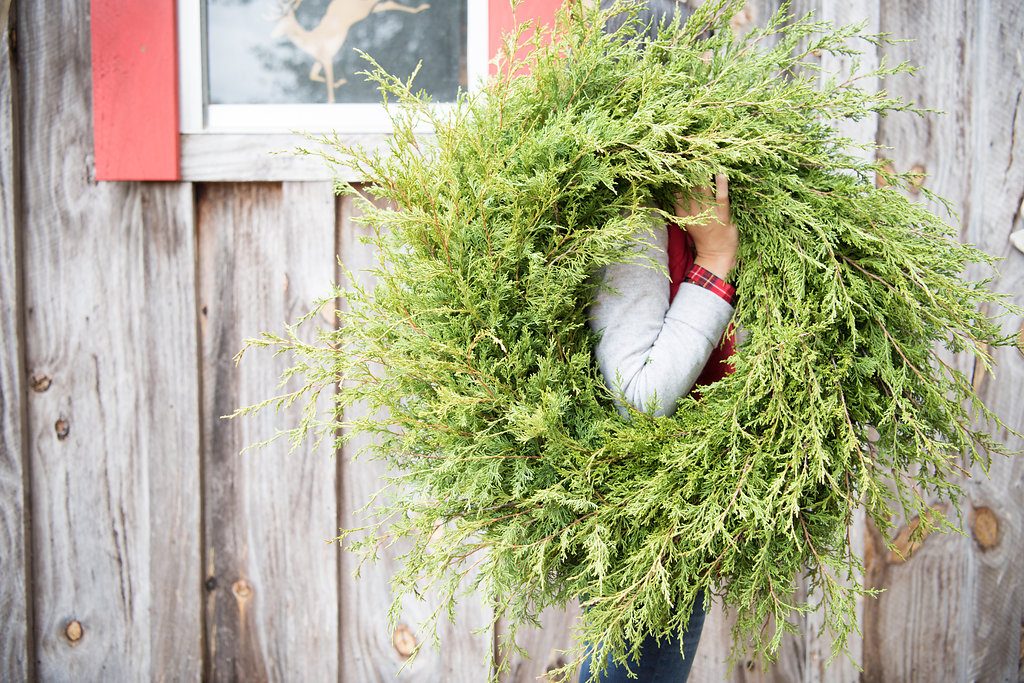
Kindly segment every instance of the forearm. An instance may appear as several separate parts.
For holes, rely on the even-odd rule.
[[[667,234],[661,227],[648,241],[632,261],[609,265],[601,274],[603,284],[618,291],[599,290],[590,311],[591,326],[602,334],[595,348],[595,356],[606,383],[616,395],[621,390],[623,399],[635,408],[659,415],[671,414],[679,398],[689,392],[728,325],[734,309],[726,300],[701,286],[684,282],[670,305],[668,276],[644,264],[647,257],[664,266],[666,262]],[[617,406],[622,415],[629,414],[620,401]]]

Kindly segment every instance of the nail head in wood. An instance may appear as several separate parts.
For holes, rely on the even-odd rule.
[[[62,440],[66,439],[69,433],[69,422],[64,418],[62,417],[55,421],[54,427],[58,440]]]
[[[545,669],[545,681],[560,682],[565,680],[565,678],[554,673],[556,670],[563,668],[566,664],[564,657],[553,652],[549,657],[549,663]]]

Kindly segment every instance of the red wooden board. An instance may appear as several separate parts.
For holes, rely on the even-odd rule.
[[[501,45],[501,38],[502,34],[512,30],[514,26],[528,19],[535,19],[540,24],[551,24],[557,9],[561,5],[561,0],[521,0],[514,17],[508,0],[490,0],[488,11],[489,35],[489,53],[492,58],[496,55]],[[492,63],[488,72],[493,74],[497,71]],[[532,33],[528,32],[523,36],[523,41],[529,38]],[[522,47],[517,53],[521,56],[526,47]]]
[[[179,132],[175,0],[91,0],[91,48],[93,87],[93,120],[95,175],[96,180],[179,180]]]

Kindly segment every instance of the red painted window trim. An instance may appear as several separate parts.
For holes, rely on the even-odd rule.
[[[561,4],[561,0],[522,0],[513,18],[509,0],[490,0],[488,11],[489,35],[489,54],[493,57],[500,47],[502,34],[512,30],[517,22],[521,23],[529,19],[534,19],[539,24],[546,24],[550,25],[553,21],[557,9]],[[489,74],[497,73],[494,64],[489,67]],[[530,33],[523,35],[523,40],[529,39]],[[518,55],[522,55],[525,48],[520,48]]]
[[[93,122],[95,179],[105,181],[132,180],[159,180],[172,181],[180,179],[180,152],[176,15],[176,0],[91,0],[91,48],[93,91]],[[489,0],[488,21],[489,53],[493,56],[499,48],[501,34],[514,28],[513,20],[522,21],[532,17],[542,23],[550,23],[561,0],[522,0],[514,18],[508,0]]]
[[[95,179],[100,180],[180,180],[180,168],[176,18],[175,0],[91,0],[91,42]]]

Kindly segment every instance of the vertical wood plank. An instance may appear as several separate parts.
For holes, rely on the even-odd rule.
[[[56,12],[50,4],[18,2],[20,135],[22,153],[26,376],[50,378],[47,390],[28,394],[28,434],[31,463],[35,651],[39,678],[53,680],[196,680],[200,672],[197,374],[191,186],[186,184],[96,184],[90,176],[91,146],[88,7],[64,2]]]
[[[737,664],[727,676],[727,662],[732,646],[731,630],[736,622],[735,612],[724,605],[720,597],[714,596],[711,607],[707,613],[690,675],[690,681],[702,683],[729,681],[740,683],[769,680],[778,681],[794,681],[800,679],[789,670],[802,662],[802,654],[794,652],[790,636],[783,643],[778,662],[770,671],[770,675],[755,668],[754,662],[748,660]],[[737,14],[733,21],[734,30],[741,34],[754,26],[761,25],[779,9],[780,0],[749,0],[742,11]],[[703,0],[690,0],[690,6],[703,5]],[[775,40],[768,37],[766,47],[774,44]],[[798,586],[797,598],[802,594],[803,586]]]
[[[949,113],[924,119],[901,117],[882,119],[880,141],[893,147],[891,162],[897,170],[919,169],[927,174],[927,186],[950,199],[961,216],[961,238],[995,254],[1007,257],[995,286],[1022,301],[1022,258],[1008,244],[1009,233],[1020,228],[1024,181],[1021,93],[1024,77],[1019,37],[1024,33],[1024,9],[1010,0],[983,0],[975,4],[882,4],[881,29],[916,38],[915,42],[886,47],[893,59],[909,59],[923,67],[913,79],[893,80],[890,91]],[[876,530],[871,529],[868,582],[887,591],[866,605],[865,651],[869,653],[864,680],[1018,680],[1024,605],[1024,577],[1019,568],[1024,551],[1024,469],[1020,458],[997,458],[987,476],[976,466],[964,484],[963,523],[967,536],[931,535],[905,564],[887,552]],[[1018,391],[1024,376],[1021,356],[1013,349],[1001,349],[995,378],[965,366],[966,358],[955,359],[960,367],[972,373],[983,398],[1011,425],[1020,429],[1024,422]],[[975,278],[982,273],[974,267],[967,275]]]
[[[895,676],[965,680],[967,648],[963,642],[961,655],[949,636],[962,628],[963,605],[956,602],[965,595],[959,588],[967,579],[964,551],[952,538],[929,538],[905,565],[887,551],[875,526],[869,524],[868,585],[887,590],[865,606],[865,648],[873,654],[865,664],[865,681],[883,681]],[[964,139],[969,125],[968,86],[961,81],[968,49],[967,38],[970,10],[965,6],[948,5],[917,12],[906,6],[884,7],[881,18],[882,29],[916,39],[919,50],[906,46],[886,46],[884,50],[892,60],[911,58],[923,68],[909,84],[905,79],[889,79],[889,91],[926,106],[941,106],[950,113],[919,122],[900,117],[880,123],[879,142],[895,147],[886,156],[899,171],[927,164],[928,186],[941,193],[953,191],[948,197],[960,207],[964,196],[959,175],[946,159],[955,158],[967,165],[969,154]],[[932,596],[945,593],[943,603],[935,605]]]
[[[805,655],[802,644],[789,635],[785,636],[776,663],[767,671],[763,671],[749,658],[738,663],[727,676],[727,662],[732,646],[731,630],[736,623],[736,613],[731,609],[727,609],[720,598],[715,596],[706,617],[690,676],[691,681],[702,683],[729,681],[740,683],[770,681],[793,682],[802,680]],[[755,26],[763,25],[779,8],[780,0],[749,0],[742,11],[737,14],[733,21],[733,29],[738,33],[743,33]],[[805,585],[799,582],[793,599],[799,599],[806,594]],[[797,0],[790,11],[799,15],[804,8]],[[769,47],[777,41],[769,37],[764,46]],[[702,4],[702,0],[690,0],[691,7]]]
[[[131,183],[140,196],[132,212],[141,225],[143,282],[137,291],[138,328],[128,330],[126,342],[142,356],[130,380],[138,384],[141,395],[135,407],[142,419],[137,440],[147,459],[149,498],[145,517],[148,542],[144,549],[149,575],[149,650],[151,657],[150,679],[157,681],[199,680],[202,666],[200,470],[199,365],[196,314],[195,231],[193,186],[189,183]],[[110,249],[110,242],[99,237],[97,247]],[[128,460],[130,452],[120,452],[117,457]],[[127,407],[126,418],[131,420],[132,410]]]
[[[299,418],[299,405],[278,414],[272,410],[231,420],[219,419],[233,410],[294,388],[295,380],[278,390],[278,379],[288,359],[255,352],[237,367],[232,360],[245,337],[255,337],[262,331],[281,332],[283,327],[308,311],[314,299],[327,292],[334,276],[334,201],[330,182],[296,183],[205,184],[199,193],[198,216],[202,361],[206,623],[209,680],[332,680],[338,676],[338,608],[336,547],[324,542],[336,536],[335,464],[326,440],[315,451],[309,443],[287,455],[287,440],[239,455],[244,446],[272,436],[277,429],[293,426]],[[318,408],[326,411],[329,397],[322,394]]]
[[[574,631],[581,612],[578,599],[568,603],[565,609],[548,608],[540,616],[541,627],[523,626],[517,634],[516,642],[529,653],[529,659],[512,652],[507,673],[503,674],[502,680],[511,683],[532,683],[537,680],[550,681],[555,679],[547,673],[568,663],[567,651],[575,647],[577,642]]]
[[[857,681],[860,675],[853,663],[845,656],[836,657],[826,668],[826,663],[831,655],[834,636],[829,630],[819,633],[825,624],[825,615],[822,608],[797,618],[799,634],[787,634],[784,638],[779,660],[768,672],[757,672],[751,676],[762,680],[822,683]],[[865,32],[877,33],[879,29],[879,0],[860,0],[841,4],[818,0],[796,0],[791,9],[798,16],[812,11],[816,19],[830,21],[837,27],[866,20]],[[858,121],[844,120],[833,124],[838,133],[860,142],[873,142],[877,139],[878,116],[873,114]],[[849,56],[822,54],[817,61],[825,71],[819,82],[831,75],[841,79],[851,75],[852,61]],[[849,535],[853,553],[864,558],[865,510],[858,508],[853,515]],[[861,51],[859,69],[862,73],[878,67],[879,57],[876,47],[858,40],[850,46]],[[822,602],[823,596],[820,590],[811,591],[807,577],[800,577],[796,594],[800,600],[815,603]],[[862,636],[853,632],[848,639],[848,649],[853,660],[862,666],[864,658]],[[869,91],[879,90],[880,84],[878,77],[859,81],[860,88]],[[863,623],[864,603],[862,598],[857,604],[856,615],[859,624]],[[874,158],[874,153],[862,150],[849,150],[861,158]],[[854,577],[854,585],[863,585],[863,577]]]
[[[424,602],[409,600],[404,603],[401,622],[395,634],[387,631],[386,612],[392,601],[389,580],[397,569],[396,558],[408,549],[407,544],[397,543],[390,548],[382,549],[378,562],[365,564],[358,580],[353,575],[359,558],[348,551],[342,555],[341,600],[343,605],[341,642],[342,660],[342,681],[349,683],[368,681],[394,681],[412,645],[431,636],[417,631],[417,627],[439,603],[429,594]],[[482,628],[490,622],[490,610],[483,602],[464,596],[457,607],[455,624],[449,623],[443,616],[438,625],[440,651],[426,644],[416,658],[397,678],[408,681],[443,681],[447,683],[477,683],[487,680],[491,668],[487,659],[492,633],[473,634],[473,630]],[[364,457],[352,462],[351,456],[367,442],[365,436],[361,435],[347,444],[342,455],[342,526],[349,528],[367,523],[367,517],[354,515],[384,483],[381,478],[387,471],[385,463]],[[339,253],[345,264],[364,285],[372,287],[373,276],[365,271],[376,266],[377,260],[373,247],[359,241],[359,237],[371,234],[370,228],[353,220],[359,215],[350,198],[339,199]],[[361,405],[345,415],[349,419],[365,415],[366,407]]]
[[[1024,6],[1011,0],[987,0],[976,5],[978,27],[972,41],[973,79],[977,84],[972,102],[974,174],[970,184],[969,202],[965,207],[965,240],[1006,259],[999,266],[1001,276],[994,286],[1000,291],[1013,294],[1016,304],[1024,304],[1024,254],[1011,247],[1008,235],[1024,227],[1024,56],[1020,39],[1024,34]],[[1024,457],[997,459],[987,476],[975,466],[973,481],[968,486],[970,504],[965,506],[965,527],[971,539],[956,539],[967,545],[974,564],[973,608],[968,618],[972,654],[969,675],[974,680],[1024,680],[1024,574],[1020,565],[1024,552]],[[1020,389],[1024,384],[1024,353],[1006,347],[998,350],[995,377],[973,367],[973,380],[984,400],[1012,427],[1024,432],[1024,404],[1020,399]],[[996,437],[1023,452],[1024,442],[1001,430]],[[1016,319],[1006,328],[1024,333],[1024,321]]]
[[[200,671],[198,443],[192,237],[190,185],[65,186],[59,202],[51,202],[49,184],[26,182],[26,282],[28,373],[51,383],[45,392],[29,394],[37,656],[40,678],[196,680]],[[75,159],[85,169],[84,154]]]
[[[502,619],[497,622],[494,637],[494,646],[499,662],[508,657],[508,668],[500,679],[507,683],[517,683],[536,680],[550,670],[565,665],[565,656],[559,652],[571,649],[574,645],[573,628],[580,615],[579,601],[574,601],[562,609],[549,608],[540,615],[541,628],[527,626],[520,629],[516,637],[516,643],[528,653],[526,657],[514,652],[499,652],[500,641],[507,628]],[[503,34],[514,29],[517,24],[529,19],[534,20],[539,25],[551,25],[562,0],[525,0],[518,6],[514,15],[508,0],[489,0],[489,51],[492,56],[499,51]],[[528,48],[524,47],[517,50],[517,58],[527,54]],[[490,67],[491,75],[497,72],[493,63]],[[528,32],[523,39],[531,37]]]
[[[0,0],[0,335],[4,340],[4,353],[0,358],[0,577],[0,612],[4,617],[0,624],[0,680],[28,680],[32,675],[31,634],[31,612],[28,600],[30,568],[26,506],[28,493],[25,454],[26,423],[23,327],[21,323],[24,303],[21,288],[21,244],[19,225],[20,211],[18,125],[16,97],[18,93],[17,71],[11,42],[15,35],[10,0]]]

